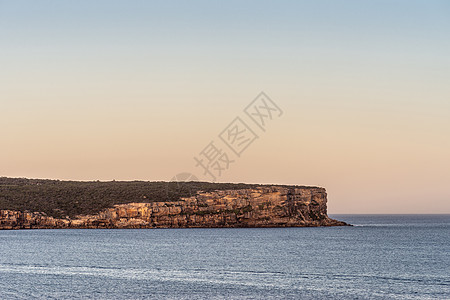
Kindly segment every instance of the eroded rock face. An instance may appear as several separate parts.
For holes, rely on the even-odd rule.
[[[116,205],[112,208],[108,208],[94,215],[85,215],[72,219],[58,219],[49,217],[42,213],[36,213],[0,210],[0,229],[62,228],[201,228],[224,227],[294,227],[317,226],[342,226],[348,224],[331,219],[327,215],[327,195],[324,188],[287,188],[274,186],[254,189],[228,190],[205,193],[201,192],[192,197],[184,198],[176,202],[169,202],[133,203]]]

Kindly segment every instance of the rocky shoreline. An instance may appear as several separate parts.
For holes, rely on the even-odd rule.
[[[291,188],[276,186],[269,186],[251,189],[229,190],[220,190],[212,192],[198,192],[195,196],[183,198],[179,201],[170,202],[164,201],[154,201],[146,203],[136,203],[118,204],[92,215],[80,215],[73,218],[55,218],[39,212],[0,210],[0,229],[26,229],[103,228],[229,228],[256,227],[306,227],[329,226],[348,226],[345,222],[334,220],[327,216],[327,194],[324,188],[305,187]]]

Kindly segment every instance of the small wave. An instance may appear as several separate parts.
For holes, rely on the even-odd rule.
[[[355,227],[413,227],[415,228],[419,227],[423,228],[444,227],[448,227],[449,225],[448,224],[438,223],[377,223],[357,224],[351,223]]]

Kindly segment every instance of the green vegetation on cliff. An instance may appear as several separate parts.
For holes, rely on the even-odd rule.
[[[178,201],[182,197],[188,197],[194,195],[197,191],[232,190],[259,187],[255,184],[243,184],[196,182],[185,182],[181,183],[171,182],[118,181],[104,182],[97,181],[87,182],[49,180],[0,177],[0,209],[36,212],[43,212],[50,216],[61,218],[66,216],[73,217],[80,214],[94,214],[105,208],[111,207],[116,204],[124,204],[133,202]]]

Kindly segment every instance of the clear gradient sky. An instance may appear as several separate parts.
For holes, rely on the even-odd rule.
[[[264,91],[285,111],[242,155],[218,181],[233,182],[317,185],[328,188],[330,213],[450,213],[450,1],[163,1],[0,1],[0,124],[2,131],[0,146],[0,176],[82,180],[168,180],[179,172],[191,172],[204,179],[193,158],[231,122],[260,91]]]

